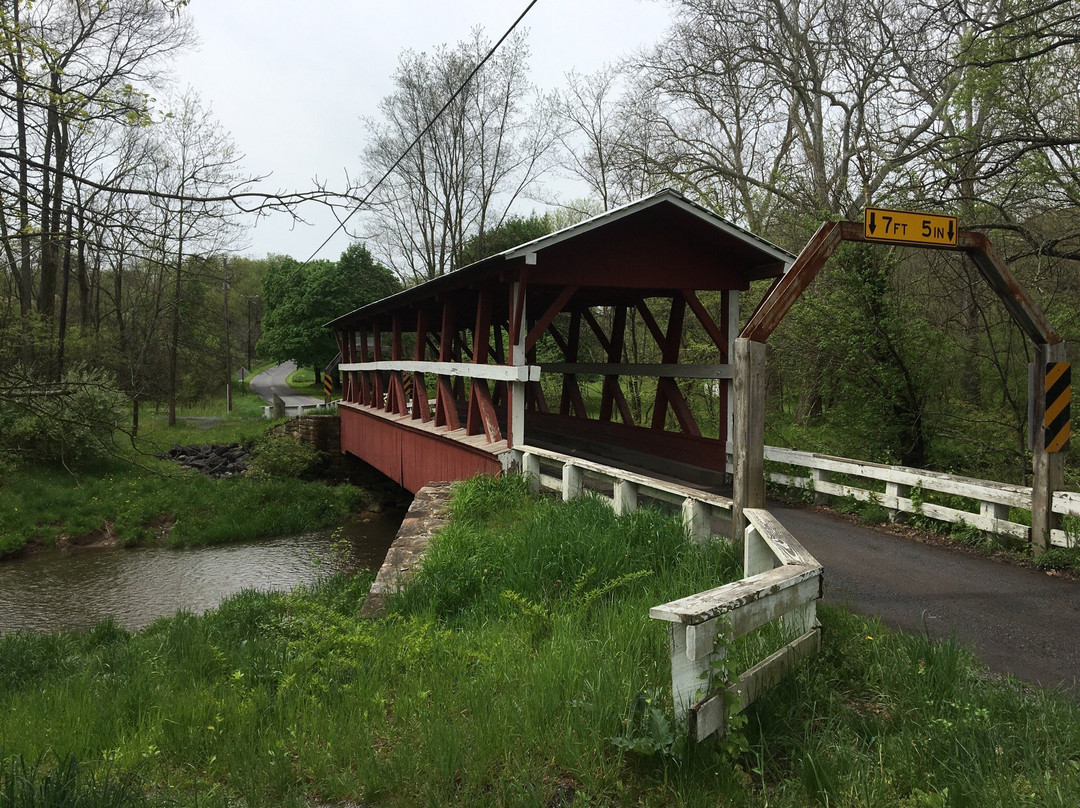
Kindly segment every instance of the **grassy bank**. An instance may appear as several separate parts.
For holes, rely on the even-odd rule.
[[[986,677],[961,647],[886,631],[879,624],[824,608],[825,650],[749,709],[745,726],[728,743],[687,748],[670,726],[670,683],[664,626],[647,618],[648,606],[737,577],[737,559],[729,547],[688,545],[674,520],[646,511],[616,518],[604,504],[588,499],[567,503],[530,499],[521,480],[472,481],[460,489],[453,518],[410,591],[391,601],[388,619],[362,622],[356,615],[370,579],[335,578],[314,589],[287,595],[244,593],[204,617],[177,616],[134,636],[107,624],[85,633],[0,639],[0,805],[37,805],[29,797],[47,775],[90,805],[107,805],[102,793],[123,791],[127,805],[274,806],[348,805],[665,806],[1075,806],[1080,800],[1080,710],[1073,701]]]
[[[286,383],[298,394],[302,394],[311,396],[317,398],[323,398],[324,392],[321,377],[317,377],[313,368],[301,367],[287,376]]]
[[[164,450],[176,445],[252,442],[266,435],[269,424],[254,403],[256,396],[237,395],[237,411],[229,417],[215,418],[185,412],[177,427],[168,427],[163,416],[144,418],[137,441],[118,438],[115,456],[70,470],[23,464],[0,481],[0,557],[29,544],[52,545],[61,536],[78,542],[107,538],[124,545],[160,539],[179,545],[217,543],[301,532],[335,523],[369,503],[369,494],[351,486],[333,486],[286,477],[259,480],[243,478],[212,479],[157,457]]]

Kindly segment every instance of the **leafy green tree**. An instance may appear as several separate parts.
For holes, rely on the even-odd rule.
[[[323,260],[302,264],[288,256],[270,256],[263,280],[263,298],[265,314],[259,348],[262,355],[277,361],[295,360],[299,365],[313,367],[318,377],[322,366],[338,352],[332,334],[324,325],[329,321],[356,308],[376,301],[400,290],[400,285],[393,273],[375,260],[363,245],[354,243],[345,250],[337,262]]]
[[[464,267],[488,257],[549,234],[556,229],[550,214],[539,215],[534,212],[529,217],[511,216],[497,228],[469,238],[464,244],[456,262],[456,267]]]

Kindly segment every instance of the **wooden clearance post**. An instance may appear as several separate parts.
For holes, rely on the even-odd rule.
[[[764,507],[764,343],[842,241],[881,243],[966,252],[1017,324],[1033,343],[1035,356],[1031,405],[1033,425],[1046,425],[1047,408],[1043,373],[1048,364],[1065,362],[1065,344],[1038,307],[996,253],[985,234],[960,230],[955,217],[926,213],[867,208],[862,223],[846,221],[824,223],[805,246],[782,278],[778,281],[744,327],[736,343],[735,393],[733,538],[740,540],[747,523],[743,514],[746,509]],[[1032,519],[1031,542],[1036,556],[1046,549],[1058,518],[1052,511],[1053,492],[1063,485],[1064,457],[1042,434],[1032,441],[1033,462]],[[1051,423],[1056,414],[1051,406]]]

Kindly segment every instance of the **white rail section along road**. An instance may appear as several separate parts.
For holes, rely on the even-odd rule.
[[[900,513],[918,513],[931,518],[956,524],[964,524],[988,532],[1030,541],[1030,525],[1010,520],[1010,507],[1031,512],[1033,488],[976,479],[906,467],[884,465],[774,447],[765,446],[765,460],[807,470],[810,476],[798,476],[766,467],[766,478],[773,483],[804,490],[813,490],[817,504],[827,504],[830,496],[849,497],[866,502],[876,502],[894,514]],[[1061,515],[1080,516],[1080,493],[1059,491],[1053,495],[1053,511]],[[928,501],[925,492],[936,492],[963,497],[974,501],[975,512]],[[1049,544],[1064,547],[1080,546],[1077,534],[1054,528],[1051,532]],[[866,481],[884,483],[884,492],[873,490]],[[844,482],[833,481],[833,474],[844,476]],[[922,493],[913,498],[913,490]]]
[[[820,650],[820,628],[816,618],[816,602],[822,595],[822,567],[767,510],[747,508],[744,550],[744,579],[652,608],[649,617],[668,622],[674,708],[678,719],[687,726],[692,739],[698,741],[725,730],[729,714],[739,712],[786,675],[795,662]],[[612,507],[621,515],[637,508],[639,495],[679,507],[689,537],[702,542],[710,537],[712,516],[730,520],[732,499],[548,450],[523,445],[519,448],[521,467],[535,488],[559,491],[566,500],[582,495],[587,478],[612,485]],[[735,639],[775,621],[780,621],[785,634],[798,636],[735,678],[726,677],[726,649]],[[543,473],[542,464],[559,468],[559,475]]]

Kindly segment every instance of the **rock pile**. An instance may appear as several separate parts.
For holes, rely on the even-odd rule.
[[[240,474],[246,469],[248,453],[243,444],[214,444],[208,445],[182,447],[178,445],[163,453],[160,457],[188,467],[194,468],[207,475],[216,478],[229,477]]]

